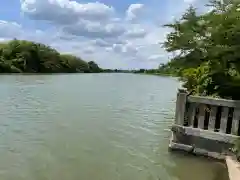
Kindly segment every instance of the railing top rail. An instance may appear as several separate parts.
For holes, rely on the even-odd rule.
[[[219,106],[223,106],[236,108],[240,108],[240,101],[238,100],[233,100],[221,99],[210,97],[194,96],[191,95],[187,97],[187,101],[190,102],[205,104]]]

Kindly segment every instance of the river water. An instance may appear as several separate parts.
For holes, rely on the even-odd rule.
[[[0,76],[0,180],[227,180],[225,167],[220,163],[201,158],[168,152],[168,146],[170,133],[169,128],[173,122],[177,88],[179,87],[179,83],[176,79],[163,77],[126,74],[77,74],[73,75],[28,75],[22,76],[6,75]]]

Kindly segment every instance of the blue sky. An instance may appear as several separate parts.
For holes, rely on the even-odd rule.
[[[63,53],[70,53],[79,56],[86,60],[95,60],[101,67],[108,68],[155,68],[161,63],[169,61],[169,56],[158,43],[164,41],[165,37],[169,30],[161,26],[165,23],[170,22],[174,19],[179,17],[184,10],[191,4],[201,7],[203,6],[203,0],[107,0],[35,0],[2,0],[0,8],[0,41],[9,40],[13,38],[24,39],[48,44]]]

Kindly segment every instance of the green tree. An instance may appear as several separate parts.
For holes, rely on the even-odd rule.
[[[89,61],[91,62],[88,62],[90,72],[97,73],[101,72],[101,70],[97,64],[93,61]]]
[[[90,64],[78,57],[71,55],[61,55],[59,52],[52,48],[43,44],[27,41],[14,39],[14,40],[0,44],[0,73],[59,73],[65,73],[88,72],[100,72],[98,65],[94,62]]]
[[[64,54],[65,55],[61,55],[61,62],[62,66],[67,70],[65,71],[72,72],[89,72],[89,68],[88,63],[77,57],[72,55]]]
[[[185,82],[185,86],[187,89],[199,94],[218,95],[225,98],[227,97],[235,99],[240,99],[240,78],[239,74],[240,70],[240,32],[240,25],[239,12],[240,14],[239,0],[225,0],[222,4],[215,0],[207,5],[212,7],[212,11],[204,14],[197,14],[195,9],[191,7],[184,13],[181,19],[165,26],[172,28],[172,32],[168,34],[166,41],[164,42],[164,46],[168,52],[180,52],[171,61],[167,66],[175,69]]]

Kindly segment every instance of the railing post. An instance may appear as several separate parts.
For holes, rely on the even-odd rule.
[[[229,111],[229,107],[223,107],[222,112],[220,126],[220,132],[225,133],[226,133],[227,126],[228,116]]]
[[[203,129],[204,129],[204,125],[205,113],[205,104],[200,104],[199,109],[198,125],[198,128]]]
[[[217,112],[217,106],[212,105],[210,111],[209,121],[208,130],[214,131],[215,129],[216,120]]]
[[[236,108],[234,109],[233,118],[232,125],[231,134],[236,135],[240,135],[238,133],[239,129],[238,131],[240,120],[240,108]]]
[[[179,88],[179,91],[177,95],[176,107],[175,118],[175,123],[176,125],[180,125],[182,126],[184,125],[184,121],[186,106],[187,98],[187,94],[184,90],[180,90]]]
[[[188,116],[187,114],[188,120],[188,125],[191,127],[195,126],[194,125],[194,120],[196,112],[196,103],[190,103],[189,109],[187,110]]]

